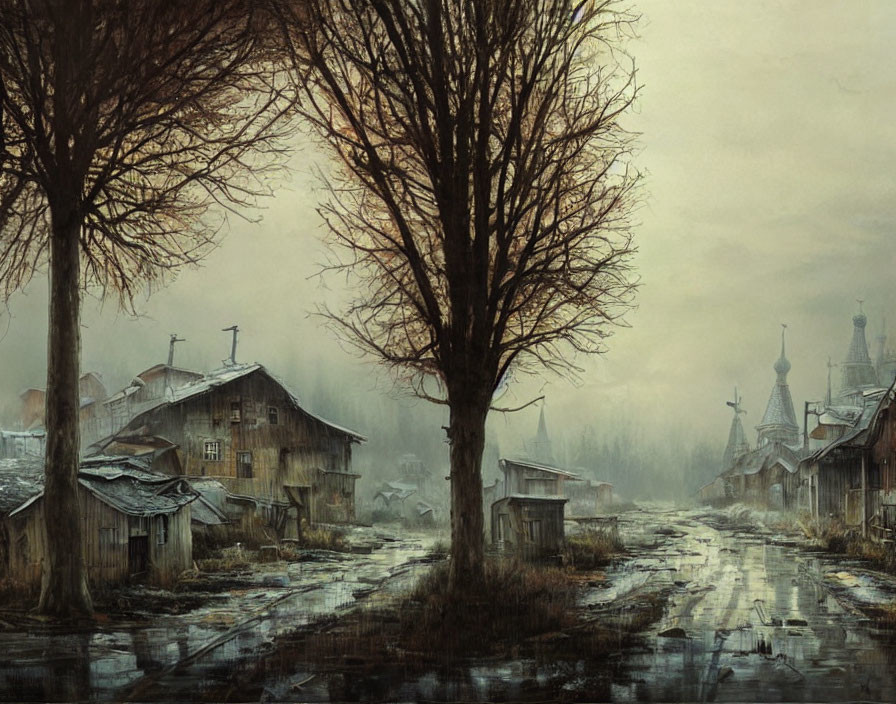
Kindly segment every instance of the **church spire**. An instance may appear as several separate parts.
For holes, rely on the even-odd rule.
[[[868,351],[865,330],[867,323],[867,318],[862,309],[863,300],[858,300],[860,311],[853,318],[853,333],[846,359],[842,364],[841,388],[839,394],[840,400],[857,405],[861,405],[862,391],[869,388],[874,388],[879,385],[877,375]]]
[[[742,399],[738,395],[736,386],[734,392],[734,401],[729,401],[725,403],[734,410],[734,416],[730,428],[728,442],[723,457],[723,471],[729,469],[740,457],[749,452],[749,447],[740,417],[747,412],[741,408]]]
[[[799,444],[799,427],[796,422],[792,398],[787,380],[787,375],[791,369],[791,365],[786,356],[786,341],[785,336],[787,325],[782,323],[782,332],[781,355],[774,365],[777,377],[770,396],[766,410],[761,423],[757,426],[759,446],[772,442],[779,442],[793,444]]]
[[[544,410],[544,404],[541,405],[538,426],[536,434],[532,442],[531,454],[533,455],[533,459],[550,464],[554,461],[551,442],[547,431]]]

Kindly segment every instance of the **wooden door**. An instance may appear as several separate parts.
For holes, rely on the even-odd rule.
[[[130,537],[128,543],[128,557],[129,573],[131,576],[147,572],[148,566],[148,560],[149,550],[148,535]]]

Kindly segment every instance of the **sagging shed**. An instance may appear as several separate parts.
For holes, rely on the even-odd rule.
[[[99,457],[83,461],[79,474],[79,496],[81,504],[84,551],[89,580],[94,585],[110,585],[137,578],[161,585],[169,585],[185,570],[192,566],[191,503],[199,496],[185,480],[150,471],[147,463],[131,457]],[[32,496],[8,513],[3,521],[5,542],[6,574],[13,580],[29,587],[39,587],[42,576],[46,539],[44,525],[42,480],[35,477],[30,492]]]
[[[524,559],[535,560],[553,556],[561,552],[564,539],[564,509],[567,499],[558,497],[533,496],[516,494],[496,500],[491,506],[491,532],[493,545],[504,551],[513,552]]]

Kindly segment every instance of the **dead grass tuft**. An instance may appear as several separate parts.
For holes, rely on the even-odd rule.
[[[303,531],[302,537],[297,544],[302,549],[306,549],[327,550],[339,552],[347,552],[352,548],[345,539],[344,535],[336,531],[324,528],[310,528]]]
[[[615,529],[588,529],[577,534],[571,535],[566,538],[563,553],[564,563],[578,570],[594,570],[606,565],[613,558],[625,549]]]
[[[217,550],[214,557],[209,557],[202,559],[196,561],[199,570],[203,572],[224,572],[241,570],[249,568],[257,559],[256,552],[240,547],[232,546]]]

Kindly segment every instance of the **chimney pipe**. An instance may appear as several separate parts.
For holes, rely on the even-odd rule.
[[[235,355],[236,357],[237,341],[238,333],[239,329],[237,325],[232,325],[232,326],[222,329],[222,331],[232,331],[232,346],[231,355],[229,359],[229,365],[236,365]],[[226,359],[224,363],[227,363]]]
[[[176,332],[170,335],[168,358],[167,362],[167,366],[173,367],[175,343],[185,341],[186,340],[182,338],[178,338]]]

